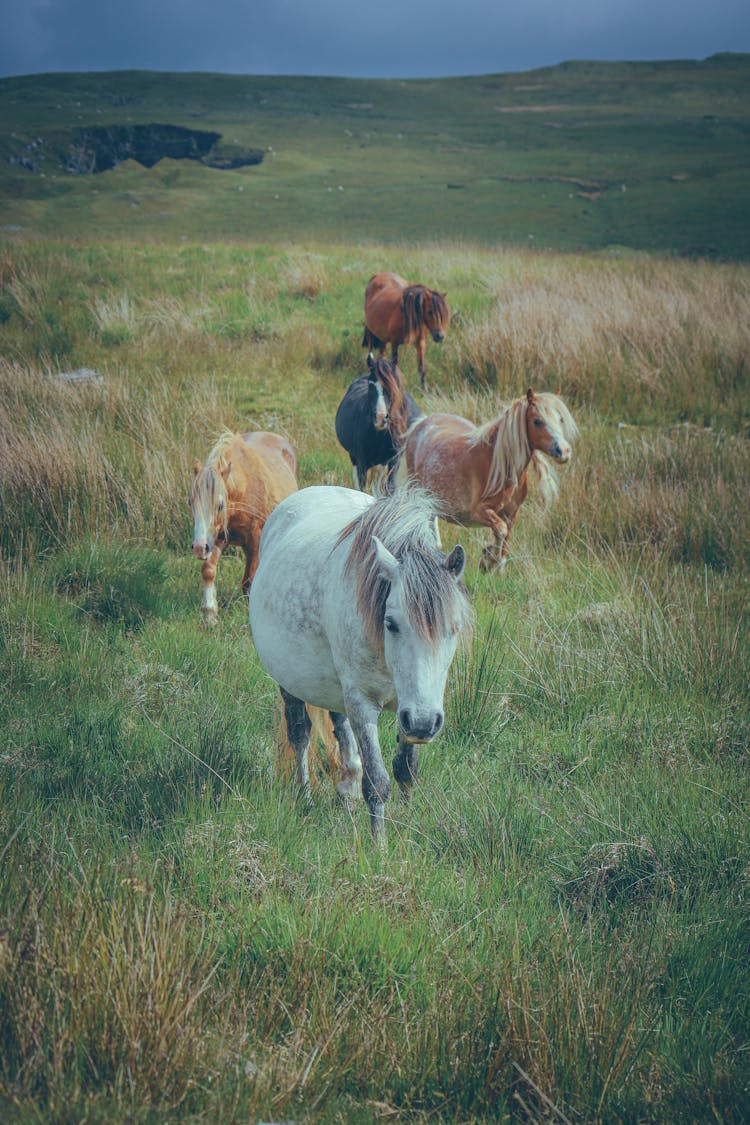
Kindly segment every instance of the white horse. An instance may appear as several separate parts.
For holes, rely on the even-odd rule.
[[[465,550],[457,545],[447,557],[436,548],[434,533],[435,506],[428,494],[414,487],[380,499],[338,486],[313,486],[285,498],[268,518],[261,539],[258,568],[250,591],[249,612],[251,629],[260,661],[282,690],[289,738],[297,757],[297,778],[303,792],[309,793],[308,750],[311,724],[305,703],[329,710],[341,754],[343,778],[336,787],[341,797],[357,794],[360,784],[376,839],[384,840],[384,807],[391,790],[378,739],[377,722],[381,709],[394,710],[398,716],[399,740],[392,770],[407,800],[417,776],[417,744],[431,741],[442,728],[445,682],[460,634],[469,628],[472,616],[468,599],[460,580],[465,564]]]

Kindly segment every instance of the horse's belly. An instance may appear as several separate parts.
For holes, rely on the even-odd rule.
[[[268,674],[286,691],[312,705],[335,711],[345,711],[341,685],[331,658],[330,650],[325,639],[311,635],[301,635],[286,630],[276,618],[265,627],[260,612],[251,617],[251,625],[259,658]]]

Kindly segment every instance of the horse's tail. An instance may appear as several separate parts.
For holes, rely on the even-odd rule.
[[[366,347],[371,352],[384,348],[384,343],[366,327],[365,328],[362,341],[362,347]]]
[[[333,733],[329,712],[321,708],[306,706],[312,725],[308,761],[311,787],[320,784],[324,773],[328,774],[334,786],[342,774],[342,769],[339,748]],[[276,719],[276,769],[278,774],[285,779],[291,779],[295,774],[297,764],[295,751],[288,738],[285,710],[280,696]]]

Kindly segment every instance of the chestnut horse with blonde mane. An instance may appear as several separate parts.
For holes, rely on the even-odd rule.
[[[398,363],[398,349],[401,344],[413,344],[417,352],[418,366],[422,389],[426,386],[424,361],[426,334],[430,334],[435,342],[443,342],[448,327],[450,316],[446,295],[419,284],[410,284],[397,274],[387,272],[375,274],[369,281],[365,291],[365,328],[362,345],[370,351],[379,350],[381,357],[385,354],[386,344],[391,343],[391,360],[394,366]]]
[[[399,486],[410,477],[434,494],[440,504],[440,517],[456,524],[491,528],[495,542],[484,549],[480,565],[484,571],[503,567],[507,559],[508,537],[528,491],[528,468],[533,464],[544,498],[551,499],[557,492],[556,476],[547,458],[562,464],[569,461],[578,429],[570,411],[559,396],[549,393],[536,394],[530,388],[525,396],[516,400],[496,418],[478,427],[460,416],[443,413],[428,415],[416,422],[405,435],[397,477]]]
[[[261,431],[243,434],[226,431],[219,438],[211,450],[204,466],[196,460],[190,499],[194,520],[193,552],[203,563],[201,570],[204,586],[202,607],[206,624],[214,624],[219,611],[214,584],[218,562],[224,549],[232,544],[240,547],[245,555],[245,569],[241,584],[243,593],[247,594],[258,564],[258,549],[261,532],[267,518],[280,501],[297,489],[295,453],[288,441],[277,434]]]

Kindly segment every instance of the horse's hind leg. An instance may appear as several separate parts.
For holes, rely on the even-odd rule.
[[[392,763],[394,776],[398,782],[401,796],[406,802],[410,802],[417,778],[418,766],[418,751],[416,745],[408,742],[399,735],[398,749]]]
[[[330,711],[330,716],[333,724],[334,732],[340,751],[342,767],[342,777],[336,785],[337,794],[342,798],[361,796],[362,764],[351,726],[345,714]]]
[[[288,739],[294,750],[297,762],[297,779],[300,791],[305,798],[309,800],[310,792],[308,757],[311,729],[312,725],[304,702],[281,688],[280,689],[285,709],[285,714]]]

